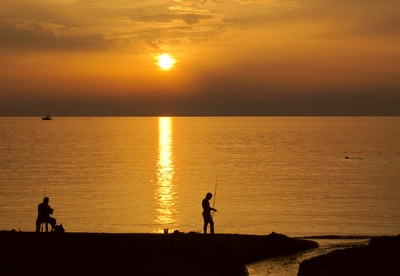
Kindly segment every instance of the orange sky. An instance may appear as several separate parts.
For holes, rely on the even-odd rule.
[[[170,115],[400,115],[400,2],[396,0],[297,0],[290,1],[280,0],[134,0],[2,0],[0,12],[0,116],[40,116],[49,112],[55,116]],[[171,70],[162,70],[157,64],[157,56],[167,52],[176,60]]]

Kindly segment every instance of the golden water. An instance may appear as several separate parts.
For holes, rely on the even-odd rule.
[[[213,192],[217,183],[215,207],[219,210],[214,216],[216,233],[268,234],[273,231],[293,236],[333,234],[346,235],[385,235],[400,234],[400,117],[183,117],[161,118],[156,117],[98,118],[55,118],[51,121],[43,121],[39,118],[2,118],[0,120],[0,230],[34,231],[37,205],[45,195],[50,197],[50,205],[55,209],[54,216],[70,232],[161,232],[166,228],[188,232],[202,230],[201,201],[207,192]]]

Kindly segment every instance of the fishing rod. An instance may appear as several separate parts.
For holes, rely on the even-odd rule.
[[[218,177],[218,175],[217,173],[216,180],[215,189],[214,196],[213,205],[213,209],[215,206],[216,197],[217,191]],[[212,219],[215,212],[212,212],[212,213],[211,217],[212,215]]]

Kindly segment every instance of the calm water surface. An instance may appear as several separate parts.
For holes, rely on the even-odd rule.
[[[34,231],[38,204],[45,195],[50,197],[50,205],[55,209],[54,216],[70,232],[162,232],[164,228],[189,232],[202,230],[201,201],[207,192],[214,192],[217,183],[215,207],[219,210],[214,216],[217,233],[268,234],[273,231],[291,236],[336,234],[341,235],[396,235],[400,233],[400,117],[225,117],[119,118],[55,118],[51,121],[43,121],[39,118],[0,118],[0,230]]]

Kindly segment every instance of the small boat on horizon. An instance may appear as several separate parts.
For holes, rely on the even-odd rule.
[[[49,114],[45,117],[42,117],[42,120],[52,120],[52,118]]]

